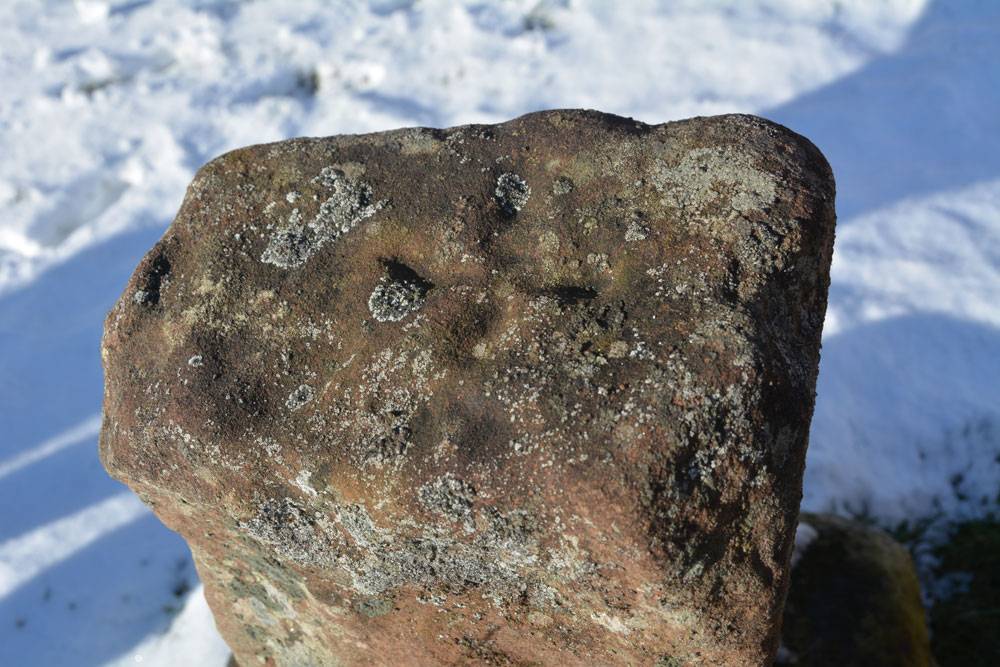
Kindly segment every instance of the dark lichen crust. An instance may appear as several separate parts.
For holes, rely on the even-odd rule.
[[[232,151],[200,169],[172,226],[139,266],[122,298],[108,315],[102,352],[107,376],[101,459],[190,544],[220,629],[242,665],[511,664],[767,664],[775,653],[812,407],[834,229],[834,184],[828,165],[813,144],[780,126],[749,115],[702,118],[653,126],[595,111],[537,112],[502,124],[293,140]]]

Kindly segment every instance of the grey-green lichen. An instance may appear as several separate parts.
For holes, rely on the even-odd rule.
[[[553,194],[558,195],[564,195],[572,192],[574,185],[573,181],[569,178],[564,176],[560,176],[554,182],[552,190]]]
[[[321,565],[329,562],[335,558],[337,554],[325,533],[305,509],[289,498],[281,500],[271,498],[259,505],[256,517],[238,524],[246,533],[261,543],[269,545],[280,555],[302,565]]]
[[[380,322],[394,322],[399,321],[422,306],[424,301],[425,288],[417,282],[405,280],[394,280],[384,284],[380,284],[375,287],[368,299],[368,308],[374,318]]]
[[[315,389],[307,384],[300,384],[288,397],[286,401],[286,406],[290,411],[295,411],[302,407],[313,399],[315,395]]]
[[[753,155],[723,147],[706,147],[691,150],[681,160],[677,166],[671,167],[662,161],[655,165],[653,172],[653,184],[664,194],[663,205],[685,209],[694,214],[708,203],[727,196],[732,210],[741,213],[761,209],[772,204],[776,196],[776,182],[774,176],[757,168]]]
[[[353,610],[357,613],[370,618],[374,618],[385,615],[393,611],[394,607],[391,600],[376,599],[365,599],[357,601],[353,606]]]
[[[625,240],[629,242],[645,240],[648,236],[650,232],[649,228],[643,225],[638,220],[634,220],[630,222],[625,234]]]
[[[515,598],[524,595],[538,599],[551,597],[545,585],[530,575],[529,569],[538,563],[536,530],[531,516],[521,511],[504,513],[492,508],[484,510],[484,528],[470,543],[460,542],[445,533],[428,530],[418,537],[406,537],[391,529],[376,526],[365,509],[358,505],[340,506],[335,520],[351,539],[345,544],[338,564],[346,569],[353,581],[352,588],[362,595],[376,596],[405,585],[421,584],[459,590],[472,586],[484,588],[484,594],[497,600]]]
[[[504,210],[508,213],[512,214],[520,211],[530,198],[531,190],[526,182],[516,174],[508,172],[501,175],[497,180],[495,191],[495,195]]]
[[[346,446],[353,464],[361,468],[377,469],[398,464],[410,447],[411,420],[418,409],[432,398],[435,393],[430,382],[443,379],[448,372],[434,364],[429,350],[414,350],[404,346],[382,350],[362,371],[362,382],[344,391],[342,400],[331,401],[326,405],[322,418],[330,426],[322,436],[328,447]],[[377,404],[380,408],[373,410],[372,404]]]
[[[473,505],[476,493],[474,487],[449,472],[443,476],[421,487],[418,491],[418,497],[421,503],[428,509],[444,516],[453,522],[468,516]]]
[[[372,216],[384,205],[385,201],[374,201],[371,187],[363,181],[348,177],[342,172],[331,167],[324,167],[311,183],[326,189],[328,193],[312,220],[305,222],[301,210],[294,207],[283,225],[274,230],[260,260],[287,270],[305,264],[325,243],[334,241],[362,221]],[[301,196],[295,193],[296,197],[286,197],[290,201],[295,201]]]

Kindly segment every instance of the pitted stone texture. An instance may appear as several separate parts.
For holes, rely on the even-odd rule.
[[[109,472],[126,482],[190,543],[219,626],[242,665],[617,664],[766,664],[775,654],[812,407],[834,225],[832,176],[823,157],[805,138],[749,115],[705,118],[654,126],[592,111],[534,113],[503,124],[287,141],[234,151],[200,170],[171,228],[145,258],[107,320],[103,351],[107,390],[100,452]]]

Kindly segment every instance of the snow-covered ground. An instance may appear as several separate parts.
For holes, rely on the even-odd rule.
[[[840,219],[816,410],[804,490],[804,508],[867,514],[888,525],[907,518],[961,518],[994,509],[1000,484],[1000,22],[1000,4],[992,0],[817,0],[617,2],[575,0],[299,2],[83,1],[0,3],[0,647],[4,665],[224,665],[227,650],[215,633],[184,543],[166,529],[122,486],[104,475],[95,450],[103,386],[98,351],[102,320],[138,261],[168,225],[196,168],[219,153],[239,146],[289,137],[500,121],[541,108],[590,107],[654,122],[732,111],[762,114],[808,136],[827,154],[837,176]]]

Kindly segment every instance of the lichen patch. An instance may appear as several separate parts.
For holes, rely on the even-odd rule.
[[[377,285],[373,290],[368,299],[368,308],[374,318],[380,322],[396,322],[401,320],[411,313],[419,309],[424,303],[425,288],[419,283],[406,280],[394,280],[387,283]]]
[[[662,204],[695,212],[707,205],[725,197],[734,212],[743,213],[761,209],[772,204],[776,196],[776,182],[774,176],[757,168],[755,158],[748,153],[723,147],[704,147],[691,150],[683,157],[677,166],[671,167],[661,160],[654,168],[652,183],[664,194]]]
[[[498,177],[494,194],[504,210],[508,213],[513,214],[521,210],[530,198],[531,190],[527,183],[517,174],[508,172]]]
[[[469,515],[474,502],[476,493],[474,487],[451,473],[447,474],[421,487],[418,491],[418,497],[420,501],[426,508],[443,516],[452,521],[463,519]]]
[[[320,565],[330,562],[338,555],[326,535],[304,508],[287,497],[282,500],[269,499],[259,505],[256,517],[238,524],[246,533],[261,542],[270,546],[279,554],[301,565]]]
[[[643,225],[636,220],[630,222],[625,234],[625,240],[628,242],[641,241],[646,239],[650,232],[649,228]]]
[[[286,400],[286,406],[290,411],[295,411],[312,401],[315,395],[315,389],[309,385],[302,384],[290,394]]]
[[[299,208],[294,208],[284,223],[274,230],[261,257],[261,261],[285,269],[295,268],[305,263],[326,243],[332,242],[355,227],[358,223],[372,216],[385,205],[385,200],[375,201],[371,187],[363,181],[346,176],[343,172],[332,167],[325,167],[309,182],[327,190],[326,198],[320,205],[315,217],[306,223]],[[301,194],[296,191],[286,194],[286,201],[293,202],[301,198]]]

